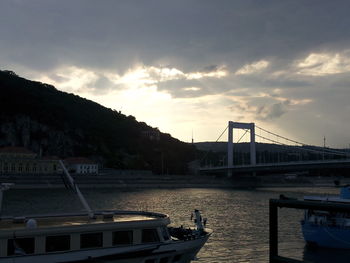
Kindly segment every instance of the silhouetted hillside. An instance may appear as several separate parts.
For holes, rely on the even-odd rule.
[[[173,138],[168,134],[164,134],[142,122],[137,122],[133,116],[127,116],[76,95],[58,91],[54,86],[21,78],[11,71],[0,71],[0,146],[14,145],[26,147],[37,153],[45,155],[56,155],[61,157],[78,156],[85,156],[96,159],[110,167],[140,169],[151,169],[155,172],[160,173],[163,165],[163,172],[176,173],[182,173],[186,172],[188,162],[194,160],[194,148],[190,145]]]

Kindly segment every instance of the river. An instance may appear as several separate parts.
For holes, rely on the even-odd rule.
[[[307,194],[337,194],[339,189],[331,188],[279,188],[248,190],[208,189],[190,189],[158,189],[136,190],[92,189],[83,189],[82,191],[93,209],[145,210],[169,214],[174,225],[191,225],[190,216],[193,209],[199,209],[208,220],[207,227],[212,229],[213,233],[206,245],[199,253],[197,262],[205,263],[238,262],[268,262],[269,245],[268,240],[269,223],[268,214],[268,202],[270,198],[278,198],[280,194],[292,197],[301,198]],[[47,189],[45,190],[10,190],[5,192],[3,213],[14,215],[55,212],[69,212],[81,210],[80,205],[73,194],[63,189]],[[349,262],[350,253],[346,251],[318,249],[311,250],[305,247],[300,228],[300,219],[304,216],[302,211],[291,209],[282,209],[279,213],[279,255],[314,262]]]

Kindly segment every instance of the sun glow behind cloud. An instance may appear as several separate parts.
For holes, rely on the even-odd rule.
[[[311,103],[311,99],[306,98],[300,99],[283,97],[283,90],[277,88],[269,92],[252,90],[243,88],[231,90],[215,94],[208,94],[195,84],[199,81],[206,84],[210,79],[219,80],[226,79],[232,81],[240,75],[247,75],[261,72],[271,64],[266,61],[258,61],[248,65],[245,65],[233,75],[223,66],[213,66],[201,71],[186,72],[174,67],[163,67],[147,66],[142,64],[136,65],[123,73],[108,71],[97,71],[71,66],[60,68],[49,74],[40,76],[38,80],[52,84],[61,90],[74,93],[97,102],[107,107],[120,111],[124,114],[134,116],[140,121],[144,121],[154,127],[158,127],[164,132],[169,132],[174,136],[185,141],[190,141],[192,129],[196,131],[196,140],[202,141],[216,138],[217,130],[208,129],[208,124],[220,127],[228,120],[248,122],[256,120],[263,121],[280,117],[297,105],[305,105]],[[172,88],[159,89],[161,83],[166,86],[169,81],[180,81],[185,86],[178,86],[174,88],[193,95],[180,97],[172,96]],[[238,95],[239,91],[244,91],[245,95]]]
[[[311,98],[295,98],[288,96],[283,88],[265,89],[255,89],[237,86],[213,94],[204,87],[195,85],[207,83],[234,83],[239,80],[241,75],[261,73],[271,64],[266,61],[259,61],[251,64],[242,66],[238,73],[230,74],[225,66],[217,67],[211,67],[212,70],[207,70],[187,72],[174,67],[164,67],[146,66],[142,64],[136,65],[123,73],[108,71],[99,71],[71,66],[57,69],[52,73],[35,78],[43,82],[52,84],[61,90],[74,93],[126,114],[135,116],[138,121],[143,121],[154,127],[159,127],[161,131],[169,133],[175,137],[190,142],[192,129],[195,131],[195,141],[215,140],[219,130],[207,127],[220,127],[225,126],[227,120],[246,122],[268,123],[282,119],[285,115],[313,102]],[[170,82],[179,80],[180,86],[169,87],[160,89],[160,84],[166,85]],[[172,89],[180,90],[191,95],[179,97],[172,95]],[[101,79],[108,80],[101,83]],[[288,69],[280,69],[286,72]]]
[[[140,121],[146,121],[150,126],[159,127],[162,131],[171,133],[175,137],[190,141],[191,129],[195,126],[204,131],[207,124],[198,119],[203,115],[207,116],[211,115],[215,112],[224,111],[224,106],[220,107],[216,106],[217,111],[208,111],[208,108],[202,106],[212,104],[216,99],[212,96],[197,98],[174,98],[166,91],[159,90],[159,83],[175,80],[182,80],[219,79],[229,75],[224,66],[220,67],[215,67],[212,71],[208,70],[203,71],[185,72],[179,69],[172,67],[161,67],[138,65],[121,74],[114,72],[103,72],[86,69],[73,66],[68,66],[59,68],[49,74],[41,75],[35,78],[41,82],[50,83],[60,90],[74,93],[97,102],[108,107],[122,112],[127,115],[133,115]],[[185,86],[181,88],[185,92],[198,92],[202,88],[194,86]],[[102,78],[108,80],[108,87],[105,85],[101,86],[99,80]],[[192,105],[202,105],[197,107]]]

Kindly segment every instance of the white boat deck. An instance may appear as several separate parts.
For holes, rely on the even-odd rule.
[[[27,225],[27,221],[30,219],[35,219],[36,223],[36,229],[44,228],[59,227],[89,225],[93,225],[113,223],[134,222],[156,221],[156,220],[168,218],[168,216],[160,214],[143,212],[129,212],[131,213],[123,212],[115,213],[97,213],[95,217],[90,219],[88,215],[79,214],[75,215],[46,215],[18,217],[9,217],[0,219],[0,231],[5,230],[11,230],[24,229],[28,228]]]

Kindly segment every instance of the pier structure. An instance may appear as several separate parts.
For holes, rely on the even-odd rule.
[[[303,210],[312,210],[325,211],[337,213],[350,213],[350,205],[343,203],[335,203],[319,201],[309,201],[299,200],[282,196],[281,195],[280,199],[270,199],[269,202],[269,263],[307,263],[307,262],[295,259],[284,257],[279,255],[279,236],[278,232],[279,228],[278,226],[279,220],[278,216],[279,209],[284,208],[296,209]]]

